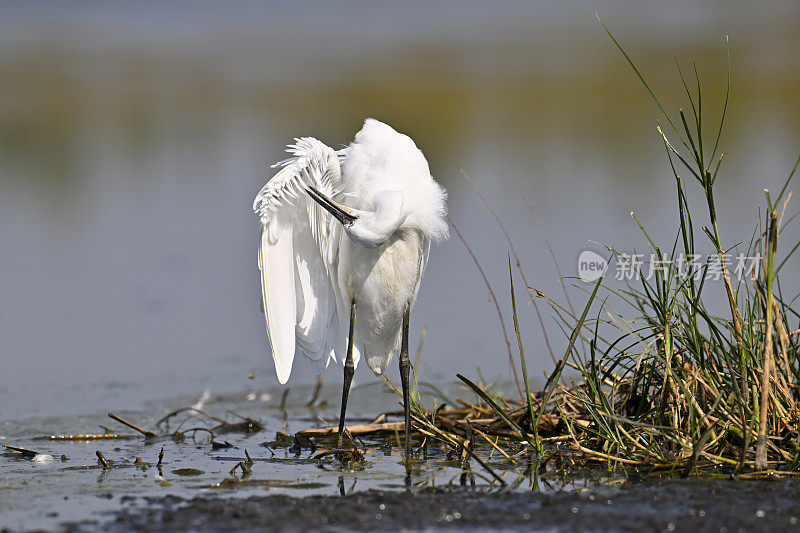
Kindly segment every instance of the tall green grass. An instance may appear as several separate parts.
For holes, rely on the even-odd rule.
[[[704,124],[703,93],[695,64],[691,84],[678,66],[690,113],[681,108],[675,117],[670,115],[625,50],[601,21],[606,31],[659,109],[663,126],[658,126],[675,185],[678,230],[674,241],[657,244],[633,212],[632,215],[660,266],[649,279],[643,272],[623,290],[607,289],[606,299],[619,299],[630,311],[599,309],[593,330],[582,330],[591,347],[588,359],[571,352],[570,364],[580,374],[564,392],[570,407],[558,406],[573,438],[584,449],[616,462],[681,466],[687,474],[700,465],[726,464],[741,472],[742,468],[795,470],[800,462],[800,433],[798,403],[800,364],[796,334],[788,330],[789,317],[800,317],[780,290],[780,268],[775,266],[783,218],[790,195],[786,191],[797,164],[776,199],[767,190],[763,225],[757,228],[745,249],[727,249],[720,229],[715,197],[723,156],[719,151],[730,95],[730,60],[727,38],[728,78],[721,114],[710,137]],[[730,269],[738,251],[745,257],[759,257],[757,272],[735,279]],[[706,302],[723,287],[729,316],[714,316]],[[713,253],[704,263],[675,263],[676,256],[693,257],[710,246]],[[705,201],[705,213],[691,213],[689,196],[700,195]],[[782,267],[797,248],[797,242],[780,263]],[[708,281],[715,268],[722,283]]]
[[[609,464],[676,471],[683,475],[716,473],[721,466],[728,475],[800,474],[800,360],[798,334],[788,326],[800,318],[794,298],[783,294],[780,276],[800,245],[800,240],[781,248],[783,230],[795,217],[784,218],[791,195],[787,189],[800,163],[799,158],[776,197],[767,191],[753,235],[725,239],[719,225],[715,192],[723,186],[721,145],[731,89],[729,46],[725,41],[729,77],[721,101],[721,114],[712,122],[705,115],[701,80],[694,63],[689,77],[677,66],[688,106],[671,116],[622,46],[600,22],[661,113],[659,132],[675,187],[676,235],[667,243],[658,243],[635,214],[631,213],[658,265],[649,277],[642,271],[621,290],[599,278],[591,289],[580,317],[530,285],[525,288],[533,299],[543,298],[551,307],[568,342],[541,392],[532,391],[520,328],[511,257],[509,261],[512,313],[523,383],[516,382],[522,398],[509,400],[459,374],[458,378],[480,398],[477,405],[461,402],[467,409],[425,409],[419,396],[415,398],[412,415],[416,429],[426,437],[446,444],[470,456],[476,434],[516,466],[515,458],[527,453],[540,462],[559,454],[573,463],[580,457]],[[519,274],[528,285],[513,243],[495,212],[470,182],[506,235]],[[699,214],[692,211],[695,196],[705,208]],[[692,258],[704,256],[705,261],[677,262],[676,257]],[[713,309],[722,296],[725,303],[722,315]],[[485,463],[481,463],[497,481],[503,482]],[[611,246],[608,251],[619,260],[622,255]],[[552,342],[543,339],[552,356]],[[500,322],[504,321],[495,297]]]
[[[617,465],[640,465],[678,470],[685,475],[724,466],[733,473],[775,471],[794,472],[800,470],[800,363],[797,334],[787,326],[800,315],[781,289],[781,270],[800,245],[795,241],[779,261],[779,244],[789,198],[788,186],[798,166],[792,170],[777,197],[766,190],[762,221],[748,239],[722,238],[714,192],[725,182],[720,179],[724,155],[720,151],[731,89],[729,45],[724,40],[729,73],[719,116],[712,122],[705,116],[703,92],[696,64],[688,78],[676,63],[688,106],[671,116],[621,44],[600,22],[661,113],[659,131],[675,187],[677,231],[674,240],[658,244],[635,214],[631,213],[659,266],[649,278],[642,271],[621,290],[597,280],[580,318],[547,297],[568,340],[566,350],[541,393],[532,393],[517,313],[510,259],[513,316],[525,391],[518,408],[509,408],[465,377],[458,375],[520,440],[541,456],[556,451],[544,445],[556,439],[587,457]],[[550,423],[548,439],[540,435],[540,422],[546,413],[561,419],[555,430]],[[718,317],[710,302],[724,295],[727,311]],[[703,213],[694,213],[690,207],[692,197],[700,197]],[[675,257],[696,258],[706,252],[705,261],[676,262]],[[589,345],[588,354],[575,349],[578,339]],[[740,258],[753,268],[752,257],[757,257],[755,270],[741,269]],[[568,385],[561,382],[564,368],[570,368]],[[534,296],[545,296],[528,286]]]

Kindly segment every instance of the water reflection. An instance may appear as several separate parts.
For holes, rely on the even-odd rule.
[[[145,10],[115,4],[41,10],[16,6],[0,21],[0,265],[3,410],[0,418],[36,413],[79,412],[120,408],[181,393],[244,388],[251,370],[264,385],[273,381],[261,314],[255,256],[257,226],[248,206],[291,136],[312,134],[335,146],[348,142],[366,116],[375,116],[412,135],[426,153],[436,178],[450,190],[450,211],[476,251],[500,295],[506,294],[506,246],[487,213],[459,176],[459,164],[471,175],[508,224],[531,280],[550,294],[561,290],[524,196],[535,205],[566,275],[574,275],[574,261],[589,239],[625,246],[639,237],[627,214],[635,207],[658,237],[669,238],[674,229],[672,184],[654,126],[657,116],[650,101],[593,18],[597,6],[589,2],[557,7],[510,2],[501,9],[465,2],[393,7],[387,12],[367,3],[349,2],[335,10],[320,2],[314,10],[245,4],[235,14],[206,3],[177,4]],[[761,188],[779,183],[795,158],[800,138],[800,36],[795,32],[799,9],[791,3],[755,10],[745,5],[704,8],[687,2],[650,11],[613,1],[599,9],[669,105],[678,105],[681,86],[672,66],[675,53],[686,69],[695,57],[704,80],[709,117],[719,114],[725,75],[722,35],[731,34],[735,81],[729,128],[722,145],[730,154],[718,199],[724,231],[746,240],[756,219]],[[490,376],[508,377],[505,351],[494,311],[462,245],[455,239],[434,251],[411,329],[429,327],[420,370],[428,380],[441,381],[479,366]],[[531,309],[521,316],[531,358],[541,372],[549,365]],[[299,365],[294,378],[310,382],[311,372]],[[362,368],[356,380],[374,379]]]

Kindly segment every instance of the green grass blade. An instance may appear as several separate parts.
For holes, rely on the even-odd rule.
[[[785,192],[797,169],[800,164],[800,157],[799,157],[795,164],[787,179],[782,188],[775,202],[777,204],[779,204]]]
[[[527,366],[523,344],[520,331],[517,312],[514,286],[510,255],[508,256],[510,284],[514,327],[517,339],[523,376],[526,398],[532,431],[537,432],[534,424],[534,412],[530,388],[530,384],[528,376]],[[538,438],[535,440],[538,442]]]
[[[499,417],[524,439],[528,439],[528,436],[520,426],[508,416],[504,409],[500,406],[484,391],[480,387],[464,376],[457,373],[457,377],[471,389],[494,410]]]
[[[538,427],[539,422],[545,411],[548,403],[564,369],[566,361],[569,357],[573,350],[574,345],[579,333],[582,328],[589,310],[597,294],[604,276],[601,276],[597,281],[580,318],[573,330],[566,350],[564,355],[557,366],[554,372],[550,377],[544,391],[541,406],[536,421],[535,427]]]
[[[697,69],[696,62],[692,61],[693,67],[695,75],[697,87],[697,97],[698,107],[696,115],[696,119],[698,143],[698,149],[700,157],[700,163],[701,169],[705,168],[704,163],[702,124],[702,99],[701,86]]]
[[[623,48],[596,13],[596,18],[606,32],[622,54],[637,76],[675,133],[682,143],[688,150],[689,148],[685,141],[658,99],[636,66]]]
[[[728,37],[726,35],[725,44],[727,55],[727,85],[723,109],[719,127],[713,151],[709,160],[710,162],[714,160],[716,155],[724,124],[726,116],[730,93],[731,83],[731,73],[730,50]]]

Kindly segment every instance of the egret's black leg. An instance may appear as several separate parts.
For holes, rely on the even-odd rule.
[[[340,418],[337,442],[338,447],[341,448],[343,443],[343,438],[346,410],[351,385],[354,373],[353,351],[355,316],[355,301],[351,300],[350,321],[347,351],[344,367],[343,387]]]
[[[407,472],[410,468],[411,448],[410,430],[411,428],[410,419],[410,386],[409,382],[410,368],[410,361],[408,351],[410,305],[404,312],[402,324],[402,332],[401,347],[399,359],[399,366],[401,377],[403,396],[405,423],[405,446],[406,466]]]

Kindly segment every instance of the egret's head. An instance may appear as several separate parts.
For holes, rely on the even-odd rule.
[[[351,240],[362,246],[371,248],[379,246],[387,241],[400,228],[406,217],[403,208],[403,194],[398,191],[381,191],[373,197],[372,204],[362,209],[350,208],[337,203],[313,188],[309,188],[309,195],[324,208],[342,224],[345,232]]]

